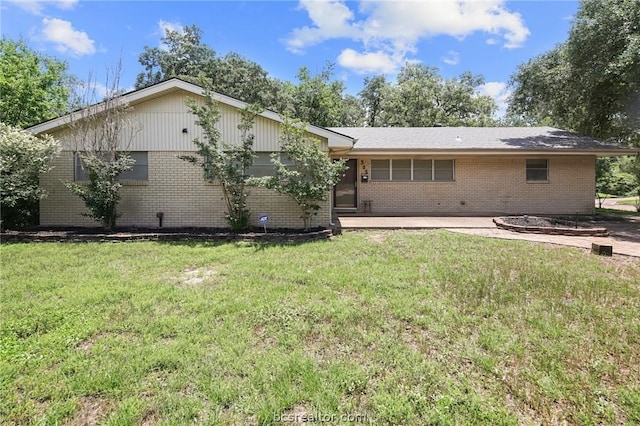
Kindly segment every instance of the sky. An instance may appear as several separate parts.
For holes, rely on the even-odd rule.
[[[437,68],[444,78],[455,78],[466,72],[483,76],[485,81],[479,92],[493,96],[500,106],[498,117],[504,113],[509,79],[520,65],[565,41],[579,6],[578,0],[497,0],[325,1],[321,0],[241,1],[181,1],[1,0],[0,5],[0,27],[2,35],[14,39],[24,38],[32,49],[67,62],[71,74],[85,80],[90,73],[99,81],[104,81],[107,68],[113,68],[120,60],[122,64],[121,87],[132,90],[137,74],[143,71],[138,59],[145,46],[162,47],[161,38],[166,28],[181,32],[184,26],[197,25],[203,32],[203,42],[215,50],[217,55],[235,52],[259,64],[274,78],[296,82],[297,71],[304,65],[314,74],[321,72],[328,62],[335,64],[334,77],[343,81],[348,94],[357,95],[362,88],[364,77],[383,74],[392,82],[405,63],[418,63]]]

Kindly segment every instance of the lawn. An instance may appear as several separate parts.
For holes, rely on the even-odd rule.
[[[640,424],[640,258],[598,257],[583,250],[517,241],[507,241],[445,232],[372,231],[347,233],[331,240],[295,245],[232,243],[78,243],[3,244],[1,249],[0,424],[106,424],[110,425],[199,424],[278,424],[295,421],[365,424]]]
[[[640,203],[638,200],[638,198],[632,198],[630,199],[617,200],[616,202],[617,204],[628,205],[636,206]]]

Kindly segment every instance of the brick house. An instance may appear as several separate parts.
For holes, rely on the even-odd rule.
[[[308,125],[307,132],[319,140],[321,149],[331,157],[348,159],[349,169],[311,226],[328,226],[333,211],[358,212],[366,208],[381,214],[590,213],[594,207],[595,160],[597,156],[632,155],[639,151],[615,146],[551,128],[337,128],[329,129]],[[219,185],[204,182],[201,169],[177,157],[197,151],[192,139],[203,135],[184,102],[188,98],[203,100],[200,86],[177,79],[171,79],[124,95],[132,109],[132,118],[141,127],[128,148],[136,161],[133,170],[123,174],[118,226],[158,227],[158,213],[163,212],[163,227],[187,226],[225,227],[224,204]],[[82,215],[86,210],[83,202],[64,187],[63,181],[83,180],[83,172],[68,130],[68,117],[63,116],[26,129],[35,134],[48,133],[62,141],[63,151],[54,163],[54,169],[41,177],[41,184],[50,195],[40,202],[40,225],[97,226],[96,222]],[[302,227],[297,206],[288,198],[262,188],[251,188],[248,200],[254,226],[258,224],[258,214],[269,214],[269,227]],[[256,119],[254,127],[256,157],[253,172],[259,176],[270,172],[270,153],[279,152],[281,116],[265,110]],[[239,141],[240,110],[245,103],[217,93],[221,116],[219,127],[226,142]]]

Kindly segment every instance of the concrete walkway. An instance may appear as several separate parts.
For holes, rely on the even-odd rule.
[[[343,231],[362,229],[444,229],[455,232],[478,235],[486,237],[529,241],[562,245],[591,249],[592,242],[612,246],[614,254],[619,254],[640,257],[640,217],[631,217],[627,222],[607,222],[599,223],[599,226],[605,226],[609,231],[610,237],[582,237],[551,235],[520,233],[498,229],[492,221],[493,217],[384,217],[368,216],[364,217],[342,216],[338,220]]]

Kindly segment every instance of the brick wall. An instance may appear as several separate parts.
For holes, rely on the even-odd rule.
[[[158,225],[157,212],[164,212],[163,226],[168,227],[190,226],[205,227],[227,227],[224,217],[225,207],[220,186],[208,184],[203,181],[201,169],[176,157],[193,153],[169,151],[148,151],[148,181],[126,184],[121,190],[122,197],[119,207],[120,217],[117,223],[120,226],[154,227]],[[62,181],[72,181],[74,176],[73,153],[66,151],[54,161],[55,168],[41,178],[41,184],[49,193],[48,197],[41,201],[40,216],[40,225],[85,226],[98,226],[98,223],[82,215],[87,210],[83,202],[64,187]],[[252,216],[252,224],[258,226],[258,214],[264,213],[269,215],[268,228],[301,228],[303,224],[296,204],[288,198],[262,188],[250,188],[248,202]],[[312,226],[327,226],[329,222],[329,203],[327,202],[312,222]]]
[[[380,182],[358,183],[358,205],[362,207],[362,200],[372,200],[372,209],[374,213],[405,214],[444,214],[448,213],[465,214],[501,213],[514,214],[555,214],[592,213],[594,209],[595,179],[595,157],[550,156],[549,161],[549,182],[527,183],[525,160],[532,157],[460,157],[455,159],[455,182]],[[371,171],[369,158],[363,158],[367,170]]]

